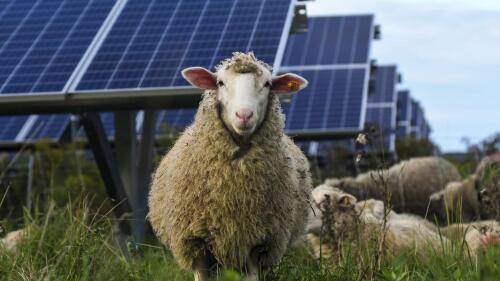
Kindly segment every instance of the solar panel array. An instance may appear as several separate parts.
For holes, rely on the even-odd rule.
[[[274,63],[283,33],[286,20],[289,15],[290,0],[280,0],[276,1],[266,0],[255,1],[247,0],[203,1],[172,1],[168,2],[133,0],[128,2],[119,18],[77,87],[76,91],[110,89],[188,86],[187,82],[181,77],[180,72],[183,68],[191,66],[202,66],[211,70],[222,60],[231,56],[234,51],[254,51],[260,59]],[[195,109],[183,109],[181,110],[166,110],[159,113],[158,130],[161,123],[166,122],[170,127],[183,128],[193,121]],[[110,118],[103,118],[104,125],[111,133],[112,122]]]
[[[12,0],[3,2],[0,13],[0,93],[4,94],[52,92],[72,92],[99,91],[113,89],[128,89],[141,90],[154,87],[166,88],[187,85],[180,75],[180,71],[183,67],[198,65],[211,68],[223,58],[230,56],[232,52],[253,50],[267,62],[274,63],[284,43],[285,27],[291,20],[291,0],[220,0],[216,1],[194,0],[171,0],[167,1],[145,0],[31,0],[19,1]],[[0,140],[22,140],[44,137],[59,138],[69,123],[69,115],[33,115],[29,117],[1,117],[6,125],[0,132]],[[105,128],[109,133],[113,132],[113,119],[108,114],[102,115]]]
[[[215,1],[197,0],[181,1],[129,0],[75,90],[91,90],[184,86],[189,85],[179,73],[183,68],[191,66],[201,66],[211,69],[223,59],[231,56],[232,52],[253,50],[262,59],[270,63],[274,63],[283,32],[283,27],[288,16],[291,0],[225,0]]]

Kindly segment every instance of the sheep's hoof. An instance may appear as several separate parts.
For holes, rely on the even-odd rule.
[[[195,281],[202,281],[215,280],[215,279],[217,272],[217,264],[215,260],[211,254],[207,254],[197,258],[193,261],[193,265],[194,277]]]

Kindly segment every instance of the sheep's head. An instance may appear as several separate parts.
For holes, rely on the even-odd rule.
[[[263,62],[256,59],[252,52],[247,54],[241,53],[234,53],[233,57],[224,61],[216,67],[216,72],[214,73],[202,67],[190,67],[183,70],[182,74],[185,79],[194,86],[206,90],[213,90],[217,91],[217,98],[221,106],[221,117],[227,128],[233,133],[240,137],[247,138],[251,136],[263,121],[266,114],[268,101],[270,92],[277,94],[296,92],[306,87],[308,83],[305,79],[300,76],[289,73],[277,76],[272,76],[270,67]]]
[[[354,196],[347,194],[336,188],[323,183],[312,191],[312,197],[314,201],[312,208],[314,212],[310,215],[307,227],[307,232],[311,234],[322,235],[331,242],[335,241],[337,242],[356,232],[354,230],[358,225],[358,218],[355,207],[357,200]]]

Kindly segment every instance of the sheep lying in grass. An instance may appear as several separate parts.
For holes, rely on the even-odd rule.
[[[452,240],[460,242],[465,241],[470,252],[475,254],[480,249],[487,249],[488,247],[492,247],[500,243],[500,224],[498,221],[490,220],[481,221],[470,223],[460,223],[451,225],[440,229],[441,233]]]
[[[460,176],[456,167],[446,160],[438,157],[422,157],[420,158],[413,158],[407,161],[403,161],[391,167],[387,170],[373,171],[358,175],[355,179],[350,177],[338,179],[330,179],[325,181],[326,184],[336,187],[362,200],[371,198],[381,200],[386,197],[384,190],[387,186],[387,192],[390,193],[390,203],[395,211],[416,214],[422,216],[426,214],[430,195],[437,191],[442,190],[448,182],[460,180]]]
[[[0,245],[1,245],[7,249],[8,251],[15,252],[18,244],[25,234],[25,230],[24,229],[20,229],[18,230],[9,232],[4,238],[0,239]]]
[[[303,77],[288,73],[272,78],[269,66],[255,58],[253,54],[235,53],[233,57],[221,63],[215,74],[201,67],[186,68],[182,74],[191,84],[205,91],[193,124],[187,128],[161,162],[155,173],[149,197],[150,212],[149,217],[154,230],[162,242],[169,246],[179,264],[183,267],[194,271],[196,280],[205,280],[214,276],[219,266],[241,271],[249,281],[258,278],[259,270],[267,270],[279,262],[287,248],[303,235],[307,220],[311,182],[307,159],[291,139],[283,134],[284,122],[277,94],[295,92],[305,87],[307,82]]]
[[[462,181],[456,181],[448,183],[444,190],[435,193],[430,196],[430,203],[429,214],[438,218],[439,221],[464,222],[468,222],[479,219],[500,219],[500,165],[497,159],[492,157],[489,161],[482,161],[475,173]]]
[[[429,249],[440,252],[451,247],[450,240],[466,242],[466,249],[473,256],[481,249],[487,248],[496,244],[500,243],[500,225],[494,221],[485,221],[469,224],[456,224],[443,228],[439,228],[430,222],[417,216],[405,214],[399,214],[391,210],[385,209],[382,201],[372,199],[364,201],[357,202],[356,198],[336,188],[326,185],[321,185],[314,189],[312,193],[314,204],[313,211],[310,215],[307,238],[315,256],[324,258],[337,257],[341,252],[341,247],[347,243],[353,244],[360,249],[380,249],[382,244],[382,249],[391,254],[398,255],[412,250],[423,259]],[[385,240],[383,245],[381,242],[382,236]],[[373,240],[375,244],[370,244]]]
[[[307,238],[315,257],[329,258],[338,256],[342,251],[342,246],[349,245],[355,245],[358,250],[377,249],[383,249],[387,254],[397,255],[412,250],[422,254],[426,248],[440,249],[448,243],[448,239],[439,236],[433,224],[417,216],[398,214],[393,211],[385,209],[382,201],[372,199],[358,202],[355,197],[340,190],[327,185],[321,185],[313,190],[314,212],[310,216]]]
[[[435,193],[430,196],[429,215],[431,218],[436,217],[439,222],[453,222],[458,221],[465,222],[469,222],[480,218],[480,204],[478,195],[477,184],[478,182],[476,176],[473,175],[462,181],[455,181],[448,183],[444,189]]]

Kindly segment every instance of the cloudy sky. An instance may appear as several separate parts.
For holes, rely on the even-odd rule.
[[[496,0],[317,0],[308,4],[308,15],[374,13],[376,24],[381,24],[382,39],[374,42],[371,55],[379,64],[396,63],[403,76],[403,83],[398,87],[410,89],[413,96],[422,103],[428,120],[433,128],[432,139],[445,151],[457,151],[464,150],[465,146],[461,139],[466,136],[474,143],[500,131],[500,1]]]

